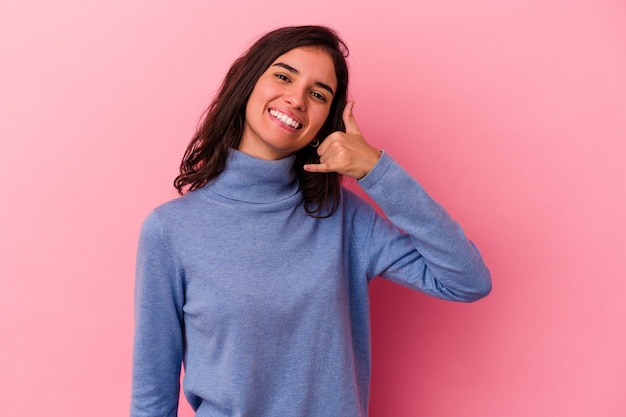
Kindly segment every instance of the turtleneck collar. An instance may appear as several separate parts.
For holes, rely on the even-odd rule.
[[[222,173],[203,188],[229,200],[233,200],[246,203],[267,204],[280,202],[296,195],[300,189],[294,168],[295,154],[279,160],[263,160],[244,153],[235,149],[230,149],[225,169]]]

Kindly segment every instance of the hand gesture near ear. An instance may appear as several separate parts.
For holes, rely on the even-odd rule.
[[[374,148],[366,142],[358,128],[352,112],[354,105],[354,101],[350,101],[346,105],[342,115],[344,123],[346,128],[346,132],[337,131],[330,134],[321,144],[317,150],[320,160],[320,164],[304,164],[304,170],[310,172],[335,172],[355,178],[360,179],[367,175],[377,162],[381,155],[381,151]]]

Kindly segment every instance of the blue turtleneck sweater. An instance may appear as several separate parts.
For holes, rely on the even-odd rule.
[[[422,292],[447,300],[474,301],[490,292],[490,275],[474,245],[466,239],[462,230],[413,178],[386,154],[359,184],[387,215],[388,221],[352,192],[344,189],[338,211],[328,219],[316,219],[306,214],[293,167],[294,157],[273,161],[260,160],[232,149],[224,172],[206,186],[156,208],[146,219],[141,230],[137,261],[133,381],[131,417],[177,415],[181,363],[185,366],[184,393],[199,417],[295,417],[367,417],[371,357],[368,284],[377,275]]]

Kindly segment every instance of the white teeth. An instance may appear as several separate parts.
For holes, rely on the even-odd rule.
[[[283,123],[293,128],[298,129],[301,127],[301,124],[296,121],[290,117],[276,110],[272,109],[271,108],[270,113],[271,115],[282,122]]]

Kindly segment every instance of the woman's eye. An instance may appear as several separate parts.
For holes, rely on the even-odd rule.
[[[278,73],[279,74],[275,74],[275,76],[281,80],[285,81],[289,81],[289,79],[286,75]]]
[[[327,100],[325,96],[322,94],[314,91],[310,94],[317,99],[322,100],[320,101],[326,102]]]

